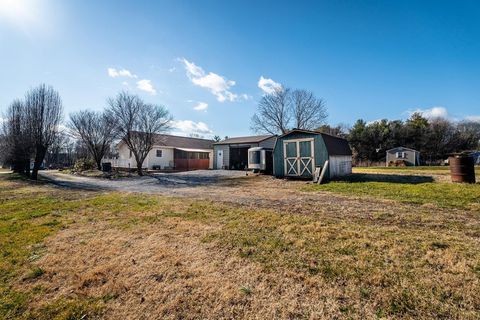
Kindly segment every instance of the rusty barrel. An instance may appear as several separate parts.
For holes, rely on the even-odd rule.
[[[455,155],[450,157],[449,158],[449,163],[452,182],[463,183],[475,183],[475,175],[474,158],[469,155]]]

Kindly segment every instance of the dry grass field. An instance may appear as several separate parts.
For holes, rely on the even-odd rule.
[[[348,180],[319,186],[297,181],[284,181],[261,176],[209,186],[186,189],[179,197],[151,194],[91,191],[55,187],[44,182],[31,183],[7,173],[0,176],[0,319],[216,319],[220,318],[277,319],[479,319],[480,312],[480,185],[462,186],[427,178],[429,173],[387,176],[389,172],[356,173]]]

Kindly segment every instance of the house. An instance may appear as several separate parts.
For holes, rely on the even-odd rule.
[[[259,135],[257,136],[252,136],[229,138],[219,142],[214,143],[214,161],[213,166],[217,169],[224,169],[243,170],[248,168],[248,149],[254,147],[261,147],[273,149],[275,143],[276,137],[275,135]]]
[[[147,156],[142,166],[147,169],[172,170],[186,170],[209,169],[213,169],[213,140],[178,136],[163,134],[157,134],[155,137],[155,143],[152,149]],[[118,156],[115,159],[107,160],[103,162],[112,162],[112,167],[121,168],[136,168],[136,163],[135,158],[125,143],[121,142],[117,145]]]
[[[352,173],[352,153],[347,141],[342,138],[324,133],[306,130],[294,129],[289,132],[277,138],[274,150],[274,165],[273,172],[276,177],[289,177],[312,178],[316,167],[324,167],[328,161],[328,165],[325,169],[324,177],[332,179],[333,178],[346,175]]]
[[[391,166],[399,163],[403,163],[409,166],[416,166],[420,164],[420,152],[410,148],[402,147],[396,147],[386,151],[386,166]]]

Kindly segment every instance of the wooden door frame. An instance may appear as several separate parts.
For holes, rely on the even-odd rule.
[[[299,139],[293,139],[283,140],[284,162],[284,175],[292,177],[301,177],[300,170],[300,160],[307,158],[311,159],[312,171],[312,176],[315,169],[315,155],[314,142],[314,138],[303,138]],[[287,156],[286,149],[286,143],[296,143],[296,155],[295,159],[296,165],[296,175],[288,174],[287,166],[288,162]],[[300,142],[308,142],[308,140],[311,144],[311,157],[300,157]],[[294,157],[288,157],[290,160]]]

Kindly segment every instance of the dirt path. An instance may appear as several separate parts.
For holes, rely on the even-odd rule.
[[[199,171],[187,173],[166,174],[153,177],[149,176],[111,180],[82,177],[46,171],[41,174],[58,186],[78,189],[99,190],[106,190],[145,193],[205,200],[215,201],[253,209],[272,209],[278,212],[292,214],[322,214],[333,219],[344,220],[347,212],[349,219],[382,224],[385,219],[390,225],[394,216],[398,225],[414,224],[417,217],[425,214],[421,225],[429,224],[436,229],[441,229],[445,227],[444,221],[446,217],[453,223],[462,223],[471,219],[471,212],[457,209],[441,209],[431,205],[415,205],[401,204],[392,200],[342,195],[328,192],[300,192],[301,187],[309,183],[304,181],[279,179],[269,176],[252,176],[246,177],[244,172],[218,170],[220,171]],[[442,215],[432,215],[433,211]]]

